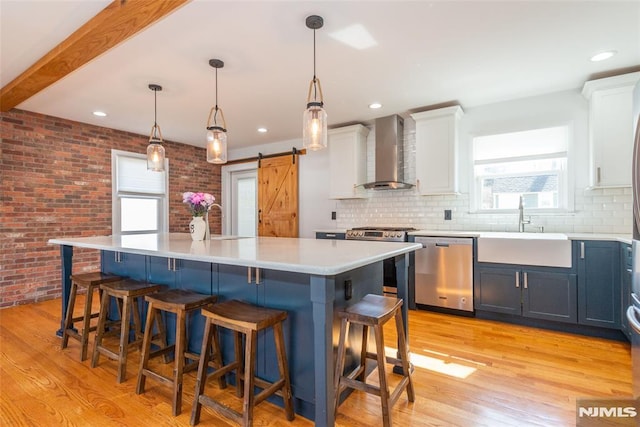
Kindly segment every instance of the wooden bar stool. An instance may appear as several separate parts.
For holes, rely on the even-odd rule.
[[[357,389],[380,397],[383,417],[383,425],[387,427],[391,426],[391,409],[405,388],[407,392],[409,402],[413,402],[415,398],[409,364],[408,352],[403,324],[401,309],[403,301],[399,299],[370,294],[357,303],[337,314],[342,319],[341,324],[337,363],[335,375],[335,410],[337,415],[340,399],[340,395],[345,388]],[[347,375],[343,375],[346,351],[345,341],[348,334],[348,330],[351,323],[361,324],[363,328],[360,364]],[[385,356],[383,325],[394,316],[398,338],[398,353],[399,359]],[[385,368],[385,362],[401,366],[403,371],[402,379],[390,395]],[[377,360],[380,387],[366,384],[366,362],[367,358]],[[367,352],[368,327],[373,327],[376,343],[376,354]]]
[[[206,319],[201,355],[197,376],[195,394],[191,417],[191,425],[195,425],[199,422],[201,410],[203,404],[245,426],[252,426],[254,407],[274,393],[283,398],[287,420],[291,421],[295,417],[293,406],[287,359],[286,358],[282,323],[287,317],[287,312],[252,305],[236,300],[231,300],[203,308],[202,313]],[[273,327],[280,378],[272,384],[255,376],[257,338],[258,331]],[[236,395],[243,398],[243,412],[239,413],[205,395],[204,391],[207,378],[216,378],[234,370],[236,371]],[[206,362],[209,358],[210,342],[218,326],[234,331],[235,360],[208,375]],[[241,354],[242,348],[242,334],[245,334],[245,344],[244,359]],[[255,386],[264,389],[255,396]]]
[[[144,393],[145,381],[147,376],[173,388],[172,409],[172,415],[176,416],[181,413],[182,397],[183,374],[197,368],[199,363],[193,362],[185,364],[185,358],[195,361],[200,359],[200,355],[188,352],[188,340],[186,332],[187,314],[217,301],[217,296],[209,296],[182,289],[173,289],[145,296],[148,306],[147,319],[145,329],[141,360],[136,389],[136,394]],[[170,345],[151,352],[152,326],[156,317],[162,316],[161,310],[176,314],[176,325],[175,344]],[[159,356],[166,355],[174,350],[174,363],[173,378],[166,377],[149,368],[149,360]],[[216,368],[222,367],[222,360],[217,333],[212,342],[213,348],[209,366]],[[226,388],[226,382],[221,376],[218,380],[221,388]]]
[[[119,282],[105,283],[100,286],[102,295],[100,311],[93,351],[91,367],[97,367],[100,354],[103,354],[109,358],[118,361],[117,383],[122,383],[126,375],[126,362],[129,349],[141,345],[143,336],[141,325],[140,309],[138,304],[140,299],[145,296],[162,290],[164,286],[127,279]],[[120,307],[120,321],[107,322],[109,307],[110,297],[116,298]],[[110,336],[117,335],[120,334],[119,348],[117,352],[111,350],[103,344],[103,338]],[[131,316],[133,316],[134,330],[134,340],[129,342]],[[164,326],[159,326],[161,336],[165,335]]]
[[[61,345],[61,349],[67,349],[69,338],[73,338],[79,341],[81,345],[81,353],[80,360],[83,361],[87,359],[89,333],[95,331],[96,327],[90,327],[91,319],[99,317],[99,312],[92,313],[93,293],[99,289],[100,284],[124,280],[121,276],[105,274],[101,272],[90,272],[86,273],[74,274],[70,276],[71,282],[71,286],[68,304],[63,329],[63,333]],[[82,316],[73,317],[78,287],[86,288],[86,296],[84,310]],[[82,328],[79,333],[74,327],[74,322],[82,321]]]

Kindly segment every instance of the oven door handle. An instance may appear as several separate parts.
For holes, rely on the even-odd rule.
[[[435,246],[438,247],[447,247],[447,248],[451,245],[448,243],[436,243]]]

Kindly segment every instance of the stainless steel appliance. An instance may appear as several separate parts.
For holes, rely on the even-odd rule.
[[[632,266],[631,304],[628,308],[626,313],[630,329],[632,346],[633,392],[635,398],[640,397],[640,82],[635,85],[633,96],[633,114],[635,129],[634,148],[632,162],[632,189],[633,199],[632,203],[633,217]]]
[[[385,227],[370,226],[366,227],[355,227],[346,231],[345,239],[350,240],[382,241],[393,242],[404,242],[408,241],[408,232],[416,230],[415,228],[407,227]],[[385,293],[393,294],[397,294],[397,283],[395,263],[393,258],[383,260],[383,288]]]
[[[404,182],[403,154],[404,120],[398,115],[391,116],[383,117],[375,120],[375,182],[364,183],[364,188],[378,190],[401,189],[413,188],[413,184]]]
[[[423,244],[423,249],[416,251],[415,258],[415,301],[419,309],[421,305],[468,312],[473,312],[473,238],[425,237],[416,236],[414,242]]]

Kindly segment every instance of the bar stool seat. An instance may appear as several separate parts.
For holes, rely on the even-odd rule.
[[[337,363],[335,375],[335,410],[337,415],[340,399],[340,395],[344,389],[351,388],[379,396],[381,400],[383,419],[383,426],[391,427],[391,409],[405,388],[409,402],[413,402],[415,398],[409,363],[407,346],[401,310],[403,300],[394,298],[370,294],[365,296],[362,300],[338,313],[341,319],[341,324]],[[346,354],[345,340],[348,334],[348,330],[351,323],[363,325],[361,356],[360,364],[347,374],[343,374]],[[383,325],[392,318],[395,318],[398,340],[398,358],[385,357]],[[390,394],[385,369],[385,362],[402,367],[402,380]],[[371,385],[366,383],[366,359],[373,359],[377,361],[377,365],[379,377],[379,387]],[[367,352],[368,328],[373,326],[376,344],[376,354]]]
[[[138,348],[142,345],[143,334],[141,327],[141,320],[139,303],[142,297],[162,290],[165,286],[127,279],[122,281],[101,284],[102,295],[100,311],[93,350],[91,368],[96,367],[101,353],[111,359],[118,361],[117,383],[122,383],[126,375],[126,364],[128,353],[131,348]],[[118,301],[120,316],[120,320],[108,322],[107,317],[109,313],[110,297],[114,297]],[[103,343],[103,339],[109,336],[118,335],[119,332],[120,338],[118,351],[114,351],[106,347]],[[130,320],[133,316],[134,332],[133,330],[134,339],[130,343]],[[160,335],[164,335],[164,326],[158,326],[161,331]]]
[[[98,290],[101,284],[106,283],[120,281],[126,278],[120,276],[107,274],[100,272],[89,272],[87,273],[73,274],[70,276],[71,282],[71,286],[63,330],[61,349],[67,349],[69,338],[73,338],[79,341],[81,346],[80,360],[83,361],[87,359],[89,334],[96,330],[96,326],[90,326],[91,319],[99,317],[99,312],[92,312],[93,295],[96,290]],[[73,317],[78,288],[82,288],[86,289],[86,296],[84,310],[81,316]],[[74,328],[74,322],[82,321],[82,329],[79,331]]]
[[[195,426],[200,420],[201,408],[203,404],[245,426],[252,426],[254,406],[275,393],[283,398],[287,420],[292,421],[295,416],[284,343],[283,322],[287,317],[287,312],[256,306],[236,300],[230,300],[203,308],[202,313],[206,319],[201,355],[196,382],[196,388],[190,423]],[[279,374],[279,379],[273,383],[264,380],[255,376],[257,337],[258,331],[273,327]],[[239,413],[205,395],[204,390],[207,378],[216,378],[234,370],[236,371],[236,395],[243,398],[243,411]],[[209,356],[210,347],[209,343],[218,326],[234,331],[234,339],[235,360],[230,363],[207,375],[206,362]],[[244,357],[242,357],[242,334],[246,335]],[[263,389],[257,396],[254,390],[256,386]]]
[[[199,361],[200,355],[188,352],[188,338],[186,332],[187,315],[209,304],[217,302],[217,295],[205,295],[183,289],[171,289],[166,291],[144,296],[148,304],[147,319],[145,329],[140,367],[138,373],[136,393],[140,394],[144,392],[146,376],[152,378],[166,385],[172,386],[173,390],[172,407],[172,415],[176,416],[181,413],[182,397],[183,374],[197,368],[199,363],[193,362],[185,364],[185,358],[194,361]],[[161,316],[161,311],[170,312],[176,314],[176,325],[175,344],[167,346],[165,341],[164,346],[152,352],[151,345],[153,335],[152,328],[155,320]],[[174,350],[174,362],[173,379],[166,376],[149,368],[149,360],[160,356],[165,356]],[[212,342],[212,356],[209,365],[214,368],[222,367],[222,361],[218,338],[216,333]],[[226,382],[222,376],[218,380],[221,388],[226,387]]]

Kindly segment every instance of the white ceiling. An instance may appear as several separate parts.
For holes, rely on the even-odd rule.
[[[457,101],[465,108],[507,100],[582,87],[591,74],[640,65],[640,2],[636,1],[386,1],[230,1],[195,0],[19,105],[17,108],[147,135],[153,123],[153,92],[146,87],[153,82],[165,87],[158,95],[158,121],[165,139],[204,147],[206,118],[214,102],[214,69],[207,64],[212,57],[226,62],[218,74],[219,102],[226,116],[230,149],[300,138],[308,85],[313,73],[313,31],[305,27],[305,18],[313,13],[324,17],[325,26],[317,31],[317,75],[321,79],[330,126],[355,122],[367,122],[382,115],[401,114],[435,104]],[[0,84],[5,85],[111,2],[104,0],[0,0]],[[364,26],[378,44],[360,51],[332,38],[333,33],[356,24]],[[616,49],[618,54],[605,62],[593,63],[588,60],[595,52]],[[370,111],[368,104],[377,100],[384,108]],[[104,119],[91,115],[95,109],[109,114]],[[270,132],[260,135],[255,129],[265,125]]]

